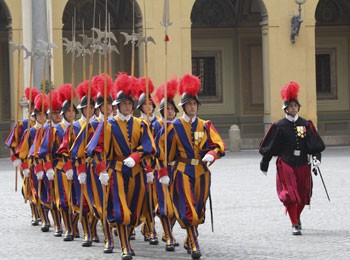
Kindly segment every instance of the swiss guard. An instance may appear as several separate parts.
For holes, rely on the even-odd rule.
[[[32,115],[34,108],[34,99],[39,93],[38,89],[34,88],[26,87],[24,91],[25,97],[30,105],[30,111],[28,111],[29,119],[27,118],[17,122],[17,123],[12,129],[10,133],[5,142],[5,144],[10,150],[11,154],[10,158],[12,163],[16,168],[20,169],[21,160],[16,156],[16,151],[22,139],[25,132],[28,128],[28,121],[29,123],[29,128],[35,125],[35,119]],[[34,202],[30,200],[29,206],[30,204],[32,218],[31,223],[34,226],[38,226],[40,218],[38,210]],[[23,172],[20,170],[20,174],[22,178],[22,193],[24,198],[27,199],[27,190],[28,186],[23,175]]]
[[[50,221],[48,216],[48,212],[50,208],[49,183],[47,178],[44,172],[42,160],[38,155],[38,153],[44,132],[44,126],[47,120],[47,114],[49,106],[47,96],[44,94],[38,94],[34,100],[34,110],[31,115],[35,118],[36,124],[32,127],[24,134],[19,146],[16,151],[17,156],[22,160],[21,169],[25,178],[29,178],[25,181],[29,182],[29,186],[27,190],[30,200],[34,201],[37,206],[42,222],[41,230],[48,233],[50,225]]]
[[[184,243],[184,247],[193,259],[199,259],[201,254],[198,237],[198,225],[203,224],[205,220],[206,202],[210,193],[211,173],[209,167],[215,160],[220,158],[225,155],[225,146],[223,141],[214,126],[210,121],[206,121],[197,117],[198,108],[200,103],[197,95],[200,89],[200,78],[190,74],[186,74],[180,79],[179,92],[182,96],[179,104],[182,108],[184,112],[182,117],[174,120],[167,127],[167,133],[162,129],[156,140],[159,159],[161,164],[161,168],[158,173],[159,182],[167,186],[170,180],[168,174],[167,162],[176,161],[172,169],[174,177],[173,199],[175,212],[178,221],[181,227],[187,231],[187,236]],[[167,151],[165,151],[165,134],[167,134]],[[167,181],[163,180],[167,177]]]
[[[56,152],[62,142],[65,131],[74,120],[75,117],[78,112],[72,101],[72,85],[70,84],[60,85],[57,91],[59,97],[52,96],[52,111],[58,111],[62,117],[62,120],[58,123],[54,125],[50,131],[46,130],[40,150],[39,154],[44,160],[44,169],[49,180],[53,180],[54,186],[54,200],[55,206],[59,211],[64,223],[66,231],[63,238],[64,241],[74,241],[74,236],[72,219],[72,215],[70,211],[70,201],[68,201],[68,180],[63,171],[63,159]],[[58,232],[56,236],[60,236]],[[74,99],[75,90],[73,94]]]
[[[175,246],[179,246],[179,244],[175,239],[173,235],[173,228],[176,222],[176,218],[173,207],[173,202],[170,195],[173,188],[173,173],[172,168],[175,162],[168,162],[167,168],[170,180],[169,187],[164,189],[163,185],[159,182],[158,174],[158,170],[155,171],[156,197],[155,195],[156,203],[156,215],[160,218],[163,229],[162,240],[166,242],[165,251],[175,251]],[[167,103],[165,109],[165,99],[164,95],[165,93],[164,84],[157,88],[154,99],[159,103],[159,110],[161,117],[160,119],[152,123],[152,128],[156,137],[160,130],[164,125],[164,120],[165,120],[170,122],[175,119],[177,114],[179,111],[175,104],[174,99],[177,93],[178,85],[178,80],[175,78],[170,80],[166,83],[167,91]]]
[[[102,185],[108,189],[107,200],[108,202],[106,211],[108,223],[116,227],[121,247],[121,260],[130,260],[135,254],[130,242],[130,236],[134,228],[139,224],[145,193],[145,178],[143,169],[140,163],[145,157],[155,152],[155,144],[148,127],[143,121],[137,118],[133,117],[134,102],[134,97],[137,92],[137,87],[133,82],[132,78],[125,73],[120,73],[115,82],[118,92],[116,99],[114,104],[118,106],[118,113],[116,117],[107,121],[107,123],[101,122],[97,128],[94,135],[87,148],[87,152],[89,157],[93,156],[96,163],[96,174],[98,174]]]
[[[303,118],[298,115],[301,105],[298,99],[299,86],[297,82],[291,81],[281,88],[281,96],[283,100],[283,104],[282,108],[285,113],[285,117],[272,125],[261,142],[259,152],[263,156],[260,165],[260,170],[266,175],[269,167],[269,163],[273,156],[277,156],[276,165],[277,171],[276,180],[278,197],[283,204],[290,218],[292,226],[292,235],[301,235],[301,224],[300,217],[305,205],[309,205],[312,193],[312,182],[310,160],[314,166],[319,166],[321,162],[321,153],[325,148],[324,144],[312,122]]]

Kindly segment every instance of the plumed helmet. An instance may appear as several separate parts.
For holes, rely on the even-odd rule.
[[[167,102],[173,105],[176,113],[179,113],[179,111],[175,104],[174,99],[174,98],[177,93],[178,83],[178,81],[175,77],[167,82]],[[154,98],[158,104],[159,102],[160,104],[159,111],[160,111],[163,116],[164,116],[165,99],[164,96],[165,93],[164,88],[164,84],[161,85],[161,86],[157,88]]]
[[[87,106],[88,100],[88,96],[89,84],[90,84],[88,80],[85,80],[79,84],[76,90],[78,97],[80,101],[79,105],[76,107],[79,109],[81,109]],[[96,88],[91,85],[90,96],[90,104],[94,106],[95,104],[95,98],[97,94],[97,92]]]
[[[37,94],[34,100],[34,110],[32,114],[31,115],[33,116],[38,113],[42,112],[47,113],[47,112],[49,108],[49,101],[47,95],[43,94]],[[42,111],[43,110],[45,111]]]
[[[282,87],[280,93],[283,100],[283,104],[282,109],[285,110],[290,104],[293,101],[297,103],[300,108],[301,106],[301,105],[298,100],[298,94],[300,87],[298,83],[294,81],[291,81]]]
[[[58,90],[59,98],[62,103],[61,114],[63,115],[66,111],[70,109],[71,105],[72,95],[72,84],[67,83],[60,86],[59,86]],[[73,103],[73,107],[74,109],[76,114],[78,114],[78,111],[74,104]],[[73,88],[73,101],[76,94],[76,92]]]
[[[138,79],[132,76],[130,76],[125,73],[119,73],[118,76],[115,81],[115,89],[118,91],[117,94],[116,100],[111,104],[114,105],[118,105],[122,102],[128,99],[129,100],[134,104],[134,98],[139,89],[140,88]]]
[[[140,110],[141,112],[145,112],[143,111],[142,110],[142,106],[146,101],[146,93],[147,85],[146,87],[147,81],[146,77],[142,77],[139,79],[140,83],[140,90],[137,94],[136,98],[138,99],[138,104],[136,108]],[[154,85],[151,79],[149,77],[148,79],[148,85],[149,101],[152,102],[153,110],[156,107],[152,99],[151,94],[153,93],[154,89]]]
[[[24,91],[25,95],[25,96],[29,103],[29,99],[31,99],[30,102],[32,104],[34,104],[34,100],[35,98],[39,93],[38,89],[33,87],[32,89],[31,87],[31,98],[30,95],[30,87],[26,87]]]
[[[61,100],[59,98],[59,94],[57,90],[50,90],[51,96],[51,106],[50,106],[48,111],[46,112],[49,113],[52,111],[54,111],[61,110],[62,104]],[[50,100],[50,95],[49,98]]]
[[[178,106],[182,106],[186,104],[190,99],[194,99],[199,105],[201,104],[198,98],[197,94],[198,94],[200,90],[201,84],[199,77],[190,74],[186,74],[180,79],[179,88],[179,92],[181,96],[182,94],[181,100]]]
[[[112,103],[114,99],[112,93],[113,95],[113,81],[111,77],[110,76],[103,73],[102,74],[95,76],[92,79],[92,85],[95,89],[99,90],[98,91],[96,99],[95,108],[99,108],[104,102],[104,93],[105,81],[106,79],[106,83],[107,101],[108,103]]]

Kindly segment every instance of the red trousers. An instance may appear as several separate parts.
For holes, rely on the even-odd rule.
[[[305,164],[297,167],[293,167],[285,162],[280,158],[278,158],[276,163],[277,165],[277,175],[276,180],[277,190],[278,196],[280,200],[286,207],[290,217],[292,224],[298,224],[298,219],[305,205],[309,205],[312,192],[312,185],[311,168],[309,164]]]

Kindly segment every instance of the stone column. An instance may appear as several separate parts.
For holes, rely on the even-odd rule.
[[[38,48],[38,46],[43,46],[38,42],[41,40],[48,43],[47,21],[46,17],[47,15],[46,0],[36,0],[32,2],[32,43],[34,48]],[[34,86],[39,89],[42,82],[42,78],[44,69],[45,60],[44,56],[34,60],[33,68],[33,72]]]

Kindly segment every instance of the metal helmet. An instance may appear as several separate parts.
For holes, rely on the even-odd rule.
[[[99,93],[97,96],[95,106],[96,109],[100,107],[102,104],[103,106],[104,101],[104,97]],[[107,103],[111,103],[113,102],[113,98],[110,94],[107,98]]]
[[[179,111],[174,102],[174,100],[170,99],[169,99],[166,101],[174,106],[174,109],[176,113],[179,113]],[[159,109],[160,112],[164,111],[165,99],[164,97],[161,101]]]
[[[199,100],[197,95],[191,96],[187,93],[186,92],[182,94],[181,100],[179,104],[177,105],[181,106],[185,105],[190,99],[192,99],[196,101],[198,105],[202,105],[201,104]]]
[[[114,101],[113,101],[112,105],[118,105],[122,102],[128,99],[133,103],[134,106],[134,100],[132,96],[125,95],[123,91],[119,91],[117,94],[116,100]]]
[[[142,105],[146,103],[146,93],[142,93],[139,98],[137,107],[136,108],[140,110],[140,111],[144,113],[144,111],[142,111]],[[153,109],[155,109],[156,106],[153,101],[150,95],[149,96],[149,101],[152,102]]]
[[[81,99],[80,104],[76,107],[79,109],[81,109],[87,107],[88,96],[87,98],[87,96],[83,96]],[[95,104],[95,100],[92,98],[90,98],[90,104],[94,106]]]
[[[282,109],[285,110],[290,104],[290,103],[294,101],[299,107],[300,110],[301,105],[298,100],[299,99],[294,98],[296,99],[285,100],[283,104]]]
[[[71,106],[71,101],[69,100],[65,100],[62,105],[61,111],[60,114],[62,115],[67,111],[68,111]],[[76,114],[78,114],[78,111],[75,105],[73,103],[73,107]]]

